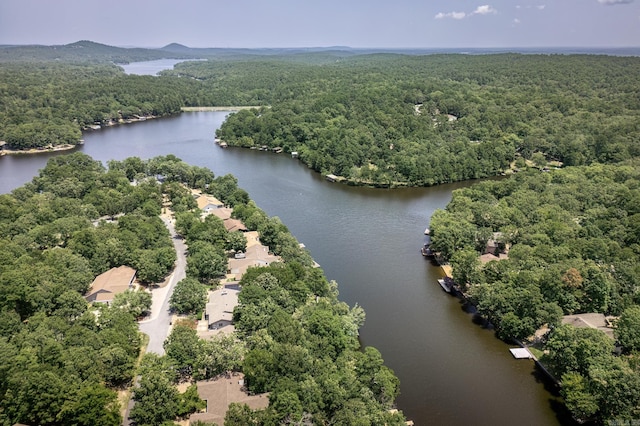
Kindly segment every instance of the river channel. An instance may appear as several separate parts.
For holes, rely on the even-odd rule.
[[[280,217],[299,241],[304,243],[329,278],[339,282],[340,299],[351,305],[358,303],[367,312],[367,320],[361,331],[361,342],[380,349],[386,363],[401,380],[401,394],[397,401],[398,407],[417,425],[509,425],[513,424],[550,425],[565,423],[557,411],[558,403],[538,378],[531,360],[514,360],[508,350],[509,346],[495,338],[493,332],[477,324],[472,314],[465,312],[459,300],[444,293],[436,281],[440,274],[439,268],[423,258],[419,251],[424,239],[423,232],[434,210],[446,207],[453,189],[468,186],[469,182],[426,188],[387,190],[351,187],[330,183],[287,155],[232,148],[223,149],[213,143],[215,130],[228,114],[223,112],[191,112],[172,117],[113,127],[84,134],[85,144],[75,148],[103,162],[135,156],[145,159],[160,155],[174,154],[189,163],[210,168],[216,175],[233,174],[255,202],[270,215]],[[47,154],[0,157],[0,193],[6,193],[32,179],[51,156],[67,153]]]

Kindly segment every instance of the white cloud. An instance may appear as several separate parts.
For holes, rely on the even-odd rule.
[[[515,8],[518,9],[529,9],[534,8],[539,10],[543,10],[547,7],[546,6],[545,4],[542,4],[538,5],[526,5],[524,6],[520,5],[516,5]],[[608,1],[606,0],[597,0],[600,1]],[[621,1],[619,0],[612,0],[615,1]],[[626,0],[626,1],[630,1],[629,0]],[[633,1],[634,0],[630,0],[631,1]]]
[[[450,18],[460,20],[458,19],[463,19],[467,16],[465,12],[451,12],[445,13],[439,12],[435,17],[435,19],[439,19]]]
[[[516,25],[521,23],[520,19],[516,18],[513,20],[514,25],[515,23]]]
[[[493,14],[497,13],[496,9],[495,9],[489,5],[481,5],[483,6],[478,6],[474,12],[471,13],[474,14],[481,14],[479,15]]]
[[[598,3],[605,5],[610,5],[625,4],[629,4],[633,2],[633,0],[598,0]]]
[[[469,17],[473,15],[482,15],[493,14],[498,13],[496,9],[489,5],[483,5],[477,7],[474,11],[469,13],[463,12],[458,12],[454,11],[445,13],[446,12],[440,12],[434,16],[435,19],[442,19],[449,18],[459,20]]]

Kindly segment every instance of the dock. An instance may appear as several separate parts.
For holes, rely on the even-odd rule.
[[[535,358],[531,352],[526,347],[522,347],[520,348],[513,348],[509,349],[514,358],[519,359],[530,359]]]
[[[445,292],[450,293],[451,293],[454,287],[453,286],[453,280],[447,277],[443,278],[441,278],[437,280],[439,284]]]

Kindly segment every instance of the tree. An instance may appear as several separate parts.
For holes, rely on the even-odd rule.
[[[480,263],[478,253],[474,250],[470,248],[465,248],[454,253],[451,259],[451,263],[453,267],[453,277],[456,282],[465,289],[471,284],[480,284]]]
[[[103,347],[99,352],[99,359],[104,368],[103,367],[104,373],[103,374],[105,382],[112,387],[119,387],[129,383],[133,379],[134,371],[134,359],[128,355],[126,351],[122,347],[115,345]]]
[[[189,326],[178,324],[173,329],[171,333],[167,338],[163,345],[167,356],[175,361],[178,370],[183,378],[190,377],[197,365],[202,349],[202,342],[198,337],[196,331]]]
[[[626,309],[619,318],[616,323],[616,327],[614,331],[615,336],[626,351],[636,351],[640,350],[640,306],[633,306]]]
[[[162,247],[157,249],[139,251],[139,255],[136,262],[137,275],[140,280],[145,283],[156,283],[161,282],[174,265],[176,258],[175,250],[171,247]]]
[[[138,318],[150,311],[152,303],[152,298],[150,293],[142,289],[134,290],[129,289],[122,293],[116,294],[113,300],[112,305],[113,307],[122,309],[131,314],[135,317]]]
[[[54,372],[42,368],[36,369],[31,369],[14,374],[7,383],[7,390],[0,403],[0,418],[7,424],[23,423],[30,424],[55,424],[58,415],[61,411],[69,394],[73,394],[74,383],[66,383],[63,378]]]
[[[116,426],[121,424],[120,405],[115,392],[98,385],[82,387],[78,392],[65,402],[58,416],[59,424],[64,424],[82,426]]]
[[[207,403],[199,397],[197,386],[195,383],[187,388],[185,392],[179,395],[178,402],[177,417],[184,417],[190,414],[206,408]]]
[[[227,243],[225,247],[228,250],[232,250],[238,252],[245,252],[247,244],[247,239],[243,232],[230,232],[227,237]]]
[[[249,406],[243,403],[238,403],[232,402],[229,406],[228,410],[225,416],[224,425],[227,426],[242,426],[259,425],[263,424],[263,411],[255,410],[257,411],[252,410]]]
[[[544,362],[553,369],[558,376],[570,372],[576,372],[584,376],[588,375],[590,367],[603,358],[610,356],[614,349],[614,345],[612,340],[599,330],[588,328],[578,328],[568,325],[561,325],[554,330],[550,336],[545,347],[549,351],[544,358]]]
[[[210,378],[222,373],[232,371],[241,371],[242,363],[246,350],[245,343],[239,340],[233,335],[219,335],[209,340],[202,342],[202,349],[199,354],[199,358],[197,362],[198,369],[197,376],[200,378]]]
[[[581,374],[574,372],[569,372],[562,375],[562,383],[561,394],[567,407],[575,418],[584,421],[589,419],[599,410],[597,398],[589,390],[588,382]]]
[[[155,372],[150,372],[150,374],[142,376],[139,387],[134,390],[133,398],[136,403],[130,413],[130,417],[135,421],[138,426],[156,426],[167,420],[172,420],[176,418],[178,410],[178,392],[165,375]]]
[[[625,360],[618,357],[610,356],[593,364],[589,371],[590,385],[591,390],[598,399],[599,411],[599,417],[603,422],[615,419],[632,419],[637,417],[640,406],[640,377],[637,371],[633,371]]]
[[[72,322],[83,314],[87,308],[87,302],[77,291],[69,290],[61,294],[56,300],[56,307],[54,313],[56,315],[66,319]]]
[[[227,265],[227,260],[213,244],[203,241],[197,241],[189,245],[189,252],[187,260],[188,265],[187,272],[191,277],[208,282],[223,275],[226,271]]]
[[[206,305],[208,292],[207,287],[194,278],[187,277],[176,284],[174,291],[170,299],[170,308],[176,312],[183,314],[197,314],[202,312]]]
[[[273,410],[275,419],[280,424],[295,424],[301,422],[303,414],[303,408],[297,394],[293,391],[285,388],[285,390],[272,392],[269,397],[269,407]]]

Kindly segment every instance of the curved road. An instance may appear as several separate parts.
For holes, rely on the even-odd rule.
[[[176,283],[185,278],[186,274],[186,252],[187,248],[185,243],[181,236],[176,233],[173,220],[162,215],[162,219],[169,231],[176,251],[177,259],[175,267],[173,272],[163,287],[158,287],[151,290],[152,298],[151,318],[139,322],[140,331],[149,336],[149,341],[146,352],[156,353],[160,355],[164,354],[163,344],[169,334],[171,326],[171,316],[169,308],[169,300],[173,292]]]
[[[175,268],[171,275],[162,287],[157,287],[151,290],[152,298],[152,305],[150,318],[139,322],[139,330],[149,336],[149,342],[145,351],[163,355],[165,353],[163,344],[169,334],[171,326],[170,322],[171,318],[169,307],[169,301],[174,289],[175,285],[186,276],[186,245],[182,237],[176,233],[173,221],[170,216],[160,216],[169,231],[173,242],[177,257]],[[134,398],[130,398],[127,404],[124,412],[122,426],[128,426],[131,424],[129,414],[135,403]],[[136,377],[134,387],[138,387],[139,377]]]

